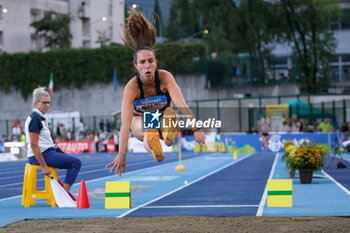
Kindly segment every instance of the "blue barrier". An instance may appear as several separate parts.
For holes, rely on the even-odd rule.
[[[1,143],[0,141],[0,153],[1,153],[5,152],[4,143]]]
[[[283,145],[285,141],[290,140],[294,141],[295,145],[299,143],[305,139],[307,139],[331,146],[332,147],[336,146],[336,133],[303,133],[277,134],[271,133],[270,135],[268,147],[270,152],[283,152],[284,150]],[[228,153],[233,152],[237,150],[241,153],[249,153],[260,152],[262,151],[261,144],[261,134],[227,134],[223,135],[215,135],[215,143],[223,142]],[[194,136],[182,136],[182,151],[193,151],[196,142]],[[174,144],[174,151],[178,150],[178,141],[176,140]]]

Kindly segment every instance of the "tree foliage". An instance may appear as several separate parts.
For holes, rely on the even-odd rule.
[[[127,83],[136,72],[132,63],[133,57],[133,51],[129,48],[125,46],[115,46],[111,47],[104,47],[97,49],[63,49],[50,51],[45,53],[37,52],[9,54],[4,53],[0,55],[0,90],[7,92],[15,90],[20,91],[23,97],[27,97],[37,86],[48,86],[50,73],[53,74],[55,89],[74,87],[79,88],[85,85],[90,85],[96,83],[107,83],[112,82],[113,73],[113,69],[116,68],[118,72],[118,81],[121,85]],[[168,44],[160,44],[156,46],[158,62],[158,68],[169,70],[175,74],[180,73],[196,73],[201,71],[198,63],[194,62],[193,58],[199,58],[201,53],[206,48],[201,44],[166,43]]]
[[[334,0],[281,0],[281,5],[284,11],[289,30],[291,37],[289,38],[292,42],[298,58],[298,62],[297,64],[302,72],[300,77],[302,84],[302,86],[306,92],[313,93],[317,92],[318,90],[317,84],[327,77],[330,69],[329,63],[336,46],[335,39],[331,30],[329,30],[331,23],[337,19],[340,13],[338,2]]]
[[[162,15],[159,4],[158,0],[155,0],[153,15],[153,17],[155,20],[155,28],[156,26],[158,36],[164,36],[164,25]]]
[[[271,77],[274,59],[273,52],[277,45],[282,45],[286,48],[290,47],[293,52],[289,55],[293,61],[293,70],[301,84],[304,91],[313,93],[317,91],[316,86],[321,83],[327,83],[326,79],[329,77],[330,61],[335,48],[335,41],[333,33],[330,29],[332,24],[340,16],[339,3],[335,0],[280,0],[276,1],[256,0],[243,0],[239,1],[225,0],[195,0],[191,1],[185,0],[173,0],[170,10],[170,15],[168,29],[168,37],[172,40],[177,40],[188,37],[203,29],[209,29],[209,34],[205,36],[199,36],[208,46],[210,53],[214,52],[218,55],[218,59],[224,60],[228,57],[232,58],[234,65],[240,62],[238,56],[244,54],[249,60],[249,79],[255,83],[264,84]],[[191,15],[187,14],[190,9]]]
[[[71,35],[69,24],[70,26],[71,16],[64,14],[58,14],[54,12],[50,11],[40,20],[34,22],[30,25],[35,28],[35,35],[40,38],[43,38],[45,42],[45,46],[51,49],[64,48],[69,48],[71,44],[72,34]]]

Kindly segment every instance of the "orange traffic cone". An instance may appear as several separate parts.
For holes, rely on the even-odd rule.
[[[85,180],[81,180],[79,194],[78,198],[77,209],[81,209],[90,208],[90,206],[87,193],[85,182]]]

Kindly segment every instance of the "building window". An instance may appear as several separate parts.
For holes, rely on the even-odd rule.
[[[3,8],[1,4],[0,7],[0,19],[3,19]]]
[[[31,46],[33,51],[42,51],[43,49],[43,40],[39,37],[34,34],[32,34],[31,37]]]
[[[341,28],[342,30],[346,29],[350,29],[350,9],[343,9],[342,11],[341,24]]]
[[[81,3],[83,6],[89,6],[90,4],[90,0],[82,0]]]
[[[41,11],[38,9],[33,8],[33,9],[30,10],[31,18],[31,22],[33,22],[37,21],[41,19]]]
[[[90,48],[91,46],[90,40],[83,40],[82,45],[83,48]]]
[[[3,46],[3,33],[4,32],[0,31],[0,46]]]
[[[109,27],[109,39],[111,39],[112,41],[113,37],[113,22],[110,22]]]
[[[112,17],[113,15],[113,1],[111,0],[109,0],[109,4],[108,9],[109,7],[108,11],[109,9],[109,16]]]
[[[88,18],[82,18],[82,33],[83,37],[90,37],[90,32],[91,28],[90,23],[90,19]]]

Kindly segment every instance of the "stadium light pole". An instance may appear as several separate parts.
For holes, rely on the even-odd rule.
[[[103,16],[105,17],[102,17],[90,23],[90,27],[94,24],[100,21],[107,21],[107,17]]]
[[[194,33],[191,35],[185,38],[181,38],[180,41],[187,41],[198,35],[203,34],[207,35],[208,33],[209,35],[209,30],[207,29],[203,29],[205,30],[201,30],[195,33]]]
[[[187,39],[192,38],[198,35],[203,34],[207,34],[205,35],[209,34],[209,30],[208,29],[204,29],[204,30],[199,31],[193,34],[186,38],[189,38]]]

